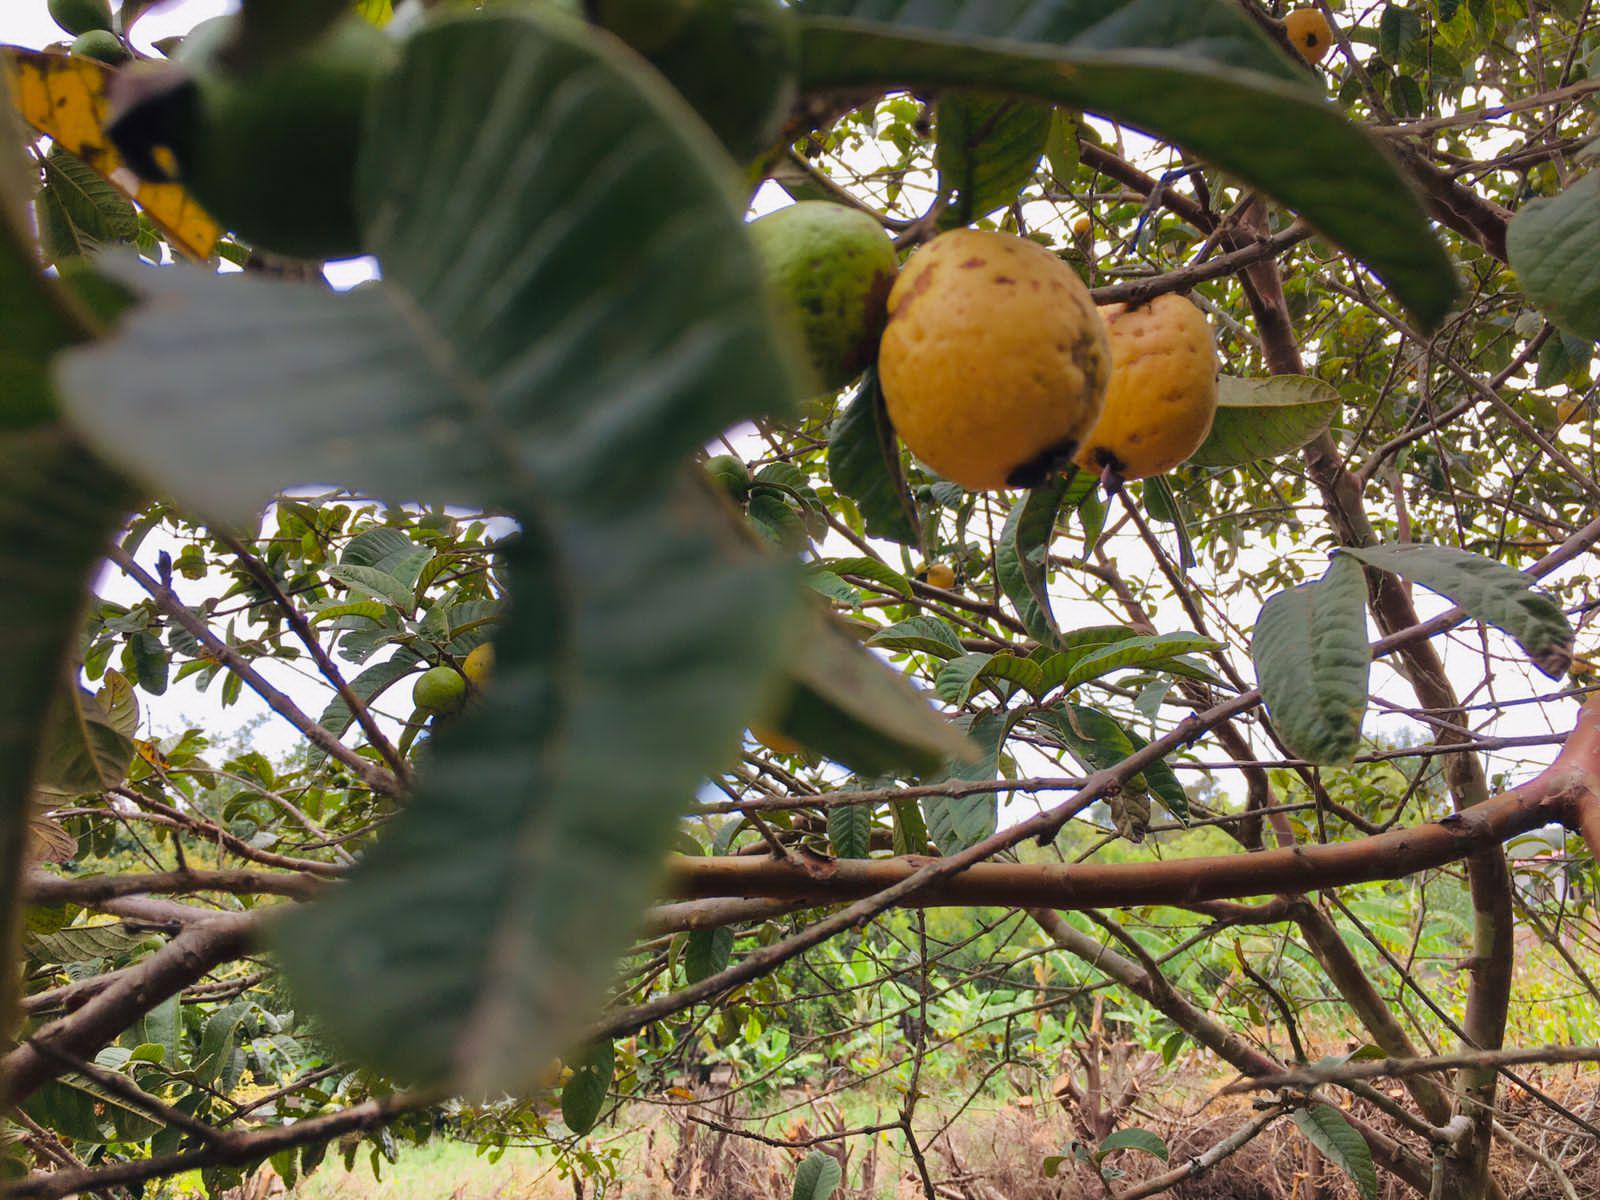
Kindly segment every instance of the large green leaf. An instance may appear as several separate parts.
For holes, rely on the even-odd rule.
[[[936,617],[918,615],[880,630],[869,638],[867,644],[893,651],[910,651],[929,654],[944,659],[951,659],[962,655],[964,651],[957,634],[948,624]]]
[[[724,925],[712,928],[691,931],[686,941],[684,954],[685,981],[692,984],[717,973],[726,968],[730,962],[734,941],[733,927]]]
[[[389,687],[417,671],[422,662],[421,658],[409,648],[401,647],[391,657],[364,669],[348,682],[351,690],[364,704],[372,705]],[[355,718],[342,696],[334,696],[319,718],[319,724],[341,737],[354,722]]]
[[[1343,552],[1373,567],[1398,574],[1450,599],[1475,619],[1492,624],[1512,637],[1541,671],[1553,678],[1561,678],[1570,667],[1574,633],[1559,603],[1546,593],[1536,590],[1530,577],[1503,563],[1449,547],[1423,544],[1391,544],[1348,549]]]
[[[842,1181],[842,1169],[837,1159],[820,1151],[814,1151],[797,1168],[792,1190],[792,1200],[829,1200]]]
[[[815,615],[797,640],[788,660],[790,690],[776,724],[780,731],[860,774],[879,775],[929,770],[947,757],[967,758],[971,752],[964,739],[928,703],[903,674],[884,665],[826,618]]]
[[[74,683],[57,696],[41,740],[35,785],[40,791],[60,797],[99,793],[123,783],[136,750],[131,735],[118,728],[97,697]]]
[[[1065,687],[1069,690],[1083,683],[1117,671],[1132,668],[1159,667],[1173,659],[1190,653],[1218,649],[1220,644],[1202,635],[1182,632],[1170,634],[1134,636],[1090,651],[1077,658],[1063,681]]]
[[[1365,1139],[1343,1114],[1331,1106],[1323,1103],[1315,1103],[1291,1113],[1290,1119],[1325,1158],[1349,1176],[1356,1185],[1362,1200],[1376,1200],[1379,1193],[1377,1176],[1370,1149]]]
[[[488,1092],[526,1086],[593,1011],[611,964],[639,917],[677,817],[707,771],[733,754],[786,637],[793,581],[720,530],[710,502],[679,487],[690,450],[735,421],[794,402],[793,377],[721,153],[672,92],[625,51],[566,22],[508,11],[443,19],[414,35],[376,101],[360,163],[358,202],[384,281],[347,293],[177,269],[120,272],[160,302],[136,311],[111,340],[70,356],[60,373],[74,413],[96,442],[203,514],[241,524],[276,490],[299,481],[333,481],[386,498],[508,509],[524,530],[509,567],[513,606],[497,637],[496,688],[437,738],[416,795],[344,887],[279,924],[278,950],[302,1001],[344,1051],[394,1076]]]
[[[1168,1161],[1170,1152],[1165,1140],[1151,1131],[1140,1128],[1123,1128],[1113,1132],[1103,1139],[1094,1152],[1095,1161],[1099,1162],[1112,1153],[1124,1149],[1137,1150],[1155,1157],[1164,1162]]]
[[[1166,759],[1161,759],[1147,765],[1143,772],[1150,791],[1179,821],[1187,823],[1190,816],[1190,808],[1187,793],[1177,775]],[[1144,749],[1148,741],[1132,729],[1124,729],[1125,733],[1135,752]]]
[[[828,435],[828,475],[836,491],[854,501],[861,514],[868,534],[908,545],[916,545],[921,535],[915,505],[905,486],[898,441],[889,422],[874,366],[867,369],[855,394],[841,410]]]
[[[1275,595],[1261,608],[1251,648],[1258,682],[1273,723],[1289,750],[1314,764],[1348,763],[1359,744],[1362,720],[1367,706],[1370,659],[1365,623],[1366,577],[1354,559],[1340,554],[1321,579]]]
[[[1093,477],[1079,472],[1062,477],[1057,477],[1030,491],[1013,505],[995,548],[995,569],[998,580],[1028,632],[1042,643],[1053,644],[1059,636],[1047,589],[1047,557],[1059,510],[1076,489],[1079,499],[1093,484]]]
[[[1554,322],[1573,335],[1591,340],[1600,339],[1600,170],[1593,170],[1553,198],[1531,201],[1517,213],[1507,228],[1508,257],[1526,294]]]
[[[835,857],[860,859],[870,857],[872,824],[872,807],[865,804],[836,805],[828,809],[827,816],[828,839],[831,851]]]
[[[1261,380],[1222,376],[1219,380],[1218,406],[1211,432],[1204,443],[1186,460],[1193,465],[1207,467],[1231,467],[1254,461],[1279,457],[1299,449],[1325,430],[1342,405],[1340,396],[1329,384],[1304,376],[1275,376]]]
[[[963,796],[929,796],[921,801],[928,834],[942,854],[949,855],[970,847],[993,833],[997,827],[998,804],[996,793],[989,792]],[[936,781],[975,782],[995,779],[999,772],[999,757],[1015,714],[1001,710],[981,713],[969,719],[958,719],[957,724],[966,724],[969,741],[982,752],[972,761],[956,763]]]
[[[573,1072],[561,1092],[561,1107],[563,1120],[575,1135],[587,1134],[594,1126],[603,1110],[614,1072],[614,1046],[608,1038],[592,1044],[572,1065]]]
[[[386,1072],[406,1078],[455,1079],[471,1090],[513,1089],[529,1083],[593,1005],[618,950],[638,920],[678,815],[709,767],[735,754],[740,728],[754,709],[790,591],[768,568],[729,566],[696,505],[681,503],[607,519],[575,516],[527,529],[511,563],[512,609],[496,640],[496,685],[480,706],[437,735],[418,794],[345,886],[281,925],[278,949],[302,999],[343,1047]],[[369,999],[359,1007],[347,1002],[357,991]]]
[[[1122,762],[1145,744],[1115,718],[1102,710],[1084,705],[1060,703],[1038,714],[1052,738],[1064,746],[1084,770],[1093,771],[1109,769]],[[1153,764],[1129,779],[1124,786],[1127,791],[1140,795],[1153,791],[1166,807],[1182,821],[1188,817],[1187,797],[1170,768],[1162,761]]]
[[[940,221],[946,228],[969,224],[1013,203],[1036,171],[1050,135],[1053,109],[1047,104],[1007,96],[958,91],[942,96],[938,103],[936,158],[939,192],[950,204]]]
[[[1046,0],[1025,4],[975,0],[803,0],[802,86],[811,91],[962,87],[1024,95],[1098,112],[1170,140],[1225,169],[1295,210],[1373,269],[1429,329],[1440,322],[1456,295],[1455,275],[1410,185],[1381,146],[1330,106],[1234,5],[1221,0]]]
[[[51,260],[93,253],[106,244],[131,240],[138,232],[138,217],[133,205],[124,193],[81,160],[57,145],[43,159],[45,185],[36,202],[41,238]]]

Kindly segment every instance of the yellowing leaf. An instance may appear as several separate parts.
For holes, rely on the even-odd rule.
[[[126,168],[104,132],[107,104],[107,87],[113,69],[93,60],[13,47],[0,47],[0,55],[10,75],[15,103],[24,120],[80,159],[135,200],[178,250],[201,262],[210,259],[223,230],[180,185],[141,182]]]

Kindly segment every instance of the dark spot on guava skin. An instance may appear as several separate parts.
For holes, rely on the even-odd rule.
[[[1088,329],[1082,329],[1071,343],[1071,357],[1076,367],[1088,378],[1099,356],[1095,354],[1097,341]]]
[[[1079,445],[1078,439],[1069,437],[1060,440],[1014,468],[1006,477],[1006,486],[1017,488],[1033,488],[1041,485],[1052,476],[1069,468]]]
[[[932,286],[934,273],[931,268],[918,275],[914,280],[909,293],[902,297],[893,310],[889,315],[896,317],[907,311],[914,300],[928,290]],[[892,280],[885,282],[885,287],[892,287]]]
[[[994,280],[995,284],[1014,286],[1017,282],[1015,279],[1005,275],[995,275]]]
[[[959,264],[960,269],[966,270],[977,269],[986,265],[986,260],[978,257],[973,257]]]

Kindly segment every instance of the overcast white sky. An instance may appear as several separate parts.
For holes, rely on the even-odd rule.
[[[170,0],[151,9],[135,23],[132,41],[143,51],[152,52],[151,41],[186,32],[199,21],[238,8],[237,0]],[[4,0],[0,5],[0,43],[37,48],[62,40],[66,37],[50,18],[45,0]]]
[[[194,723],[214,732],[227,732],[268,710],[248,690],[239,704],[225,712],[217,705],[215,688],[206,696],[184,683],[148,706],[154,733],[166,734]],[[134,43],[147,50],[154,39],[185,32],[199,21],[237,7],[236,0],[172,0],[151,10],[136,25]],[[45,0],[0,0],[0,42],[38,48],[61,40],[62,34],[48,16]],[[1538,733],[1568,727],[1577,707],[1569,703],[1556,706],[1522,706],[1509,708],[1491,731],[1498,734]],[[312,714],[319,712],[329,693],[322,682],[290,664],[266,664],[265,673]],[[1465,692],[1482,677],[1484,645],[1470,631],[1440,645]],[[297,743],[298,735],[284,722],[272,716],[252,737],[260,750],[279,755]],[[1113,548],[1120,566],[1131,577],[1150,575],[1156,568],[1140,542],[1125,537]],[[1490,757],[1490,771],[1509,769],[1519,778],[1536,762],[1547,761],[1552,753],[1541,749]],[[1107,620],[1098,608],[1063,598],[1058,613],[1065,628]],[[1373,674],[1375,695],[1403,704],[1411,699],[1386,666],[1376,665]],[[1497,680],[1495,691],[1501,700],[1529,694],[1527,672],[1513,666]],[[1310,552],[1281,545],[1248,551],[1235,569],[1248,569],[1273,554]],[[136,600],[143,594],[120,579],[107,576],[103,592],[125,602]],[[1208,578],[1204,567],[1191,575],[1191,583],[1212,596],[1225,594],[1229,580]],[[770,184],[757,198],[756,211],[765,211],[786,202],[782,192]],[[1156,615],[1165,630],[1189,627],[1176,607]],[[409,712],[409,695],[392,692],[391,715],[401,719]],[[329,275],[344,286],[367,274],[355,265]],[[1417,602],[1425,617],[1445,606],[1419,589]],[[1400,722],[1370,714],[1367,731],[1399,728]],[[1077,213],[1044,210],[1029,219],[1070,221]],[[1489,635],[1494,651],[1516,658],[1516,651],[1497,634]],[[151,538],[139,555],[150,564],[163,543]],[[1247,627],[1256,616],[1253,611],[1227,612],[1229,619]],[[1014,803],[1031,808],[1032,802],[1020,798]],[[849,547],[839,546],[837,553],[851,554]]]

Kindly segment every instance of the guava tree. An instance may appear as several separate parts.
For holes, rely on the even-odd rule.
[[[1145,1045],[1218,1063],[1265,1097],[1256,1117],[1202,1152],[1159,1165],[1163,1141],[1066,1078],[1086,1140],[1047,1165],[1128,1200],[1177,1188],[1273,1126],[1290,1123],[1364,1195],[1504,1196],[1503,1161],[1570,1181],[1513,1117],[1597,1132],[1521,1068],[1589,1058],[1600,724],[1578,635],[1594,605],[1585,559],[1600,535],[1591,422],[1600,309],[1600,18],[1585,0],[1436,0],[1298,8],[1247,0],[632,0],[416,5],[255,2],[154,55],[134,48],[141,4],[52,3],[71,53],[5,52],[13,102],[0,131],[0,508],[8,684],[0,708],[0,1023],[9,1194],[40,1197],[141,1188],[194,1169],[218,1195],[266,1160],[288,1179],[451,1122],[479,1141],[548,1143],[578,1180],[628,1172],[582,1137],[619,1101],[673,1101],[689,1060],[785,1033],[743,1086],[814,1069],[890,1078],[902,1101],[887,1124],[779,1139],[807,1157],[795,1194],[870,1185],[846,1172],[850,1139],[892,1134],[922,1195],[946,1195],[927,1143],[935,1053],[1053,1077],[1042,1032],[1101,1037],[1104,996]],[[223,711],[251,693],[301,740],[290,755],[265,753],[246,731],[157,729],[150,714],[197,688]],[[1534,972],[1575,993],[1552,1037],[1512,1004]],[[1186,349],[1119,377],[1127,345],[1175,331]],[[343,292],[325,285],[319,261],[364,254],[375,277]],[[867,1028],[895,1049],[871,1069],[846,1045]],[[1513,872],[1505,847],[1533,837],[1547,858]],[[1424,936],[1455,942],[1450,971],[1416,952]]]

